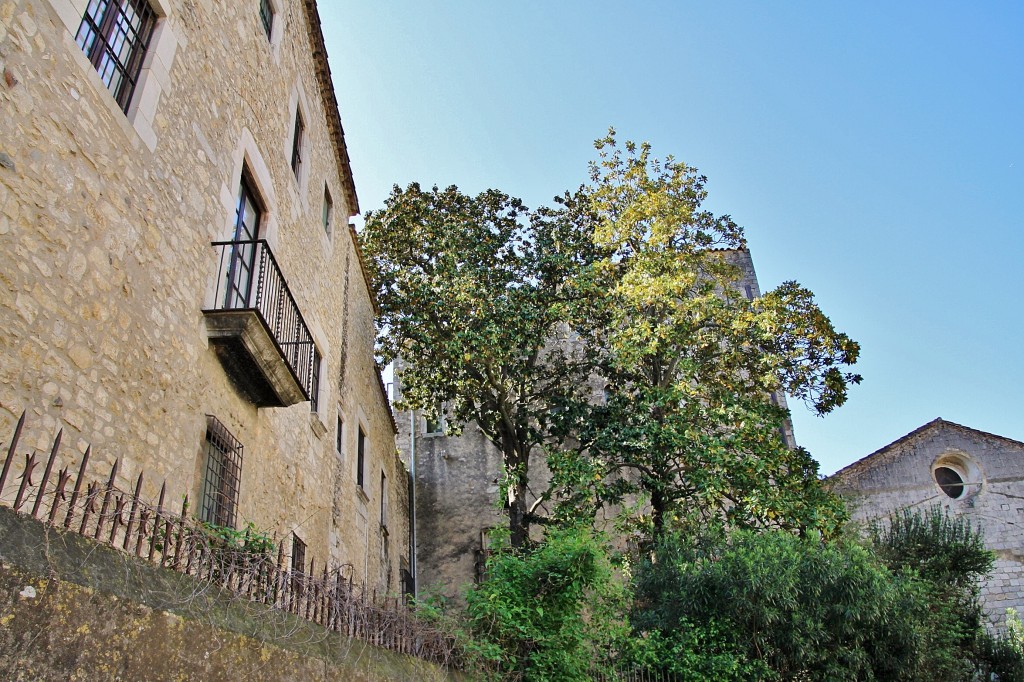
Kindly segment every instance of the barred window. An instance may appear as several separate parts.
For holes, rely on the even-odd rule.
[[[207,415],[207,425],[205,451],[205,462],[199,519],[208,523],[226,527],[234,527],[236,516],[243,451],[243,446],[227,429],[221,422],[211,415]]]
[[[148,49],[157,17],[147,0],[89,0],[75,40],[94,67],[122,110],[127,112],[138,80],[144,58]]]
[[[305,559],[307,544],[300,539],[298,535],[293,533],[292,538],[291,567],[292,581],[292,590],[296,598],[301,598],[305,591],[306,566]]]
[[[269,0],[261,0],[259,9],[261,21],[268,40],[271,40],[274,17],[274,13],[273,8]]]

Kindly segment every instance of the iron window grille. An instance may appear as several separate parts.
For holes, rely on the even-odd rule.
[[[304,125],[302,120],[301,113],[297,109],[295,120],[291,166],[296,178],[299,178],[302,165],[302,148]]]
[[[291,566],[293,591],[296,596],[300,596],[304,593],[305,563],[305,558],[307,546],[297,535],[293,533],[292,538]]]
[[[268,40],[271,40],[274,17],[274,13],[273,8],[269,0],[261,0],[259,9],[260,13],[260,18]]]
[[[141,70],[142,64],[151,40],[157,17],[147,0],[91,0],[88,4],[76,36],[76,42],[83,51],[122,110],[127,113]]]
[[[216,417],[207,414],[207,420],[205,464],[200,512],[200,520],[223,527],[234,527],[237,507],[243,451],[243,446]]]
[[[366,437],[363,431],[362,427],[360,427],[358,432],[357,455],[357,484],[361,489],[364,485],[365,453]]]

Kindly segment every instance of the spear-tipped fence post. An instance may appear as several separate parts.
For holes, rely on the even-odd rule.
[[[13,508],[15,512],[19,511],[26,491],[31,484],[31,474],[36,465],[35,454],[26,454],[26,463],[21,478],[21,482],[14,504]]]
[[[0,471],[0,497],[2,497],[3,490],[20,437],[24,424],[26,416],[26,411],[23,411],[16,426],[14,435],[8,450],[7,456],[4,463],[2,471]]]
[[[64,524],[65,528],[70,528],[73,517],[83,482],[86,469],[90,458],[91,450],[91,446],[87,446],[79,470],[69,507]]]
[[[45,491],[52,469],[62,439],[63,429],[60,429],[54,440],[51,450],[37,494],[35,502],[33,506],[31,515],[34,519],[39,511]]]
[[[110,475],[107,483],[102,506],[100,512],[94,537],[96,539],[100,538],[109,508],[110,501],[112,497],[117,473],[120,463],[120,458],[118,458],[112,467]]]
[[[148,560],[152,561],[155,555],[158,533],[161,525],[162,519],[164,499],[166,491],[166,481],[164,481],[160,491],[156,514],[154,521],[152,534],[149,551]],[[162,553],[166,553],[167,540],[165,536],[164,540]]]
[[[136,514],[140,502],[140,498],[143,482],[144,472],[140,472],[133,496],[128,522],[126,528],[123,546],[125,550],[129,550],[132,531],[134,527]]]
[[[70,474],[67,467],[63,467],[58,474],[58,481],[54,492],[54,496],[48,517],[48,522],[50,526],[54,525],[55,518],[61,502],[66,498],[65,493],[65,489],[67,484],[70,479]]]

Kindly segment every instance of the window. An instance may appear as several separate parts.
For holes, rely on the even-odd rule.
[[[302,167],[303,141],[304,125],[302,119],[300,110],[296,110],[295,123],[292,152],[291,166],[296,178],[300,180]]]
[[[156,14],[146,0],[90,0],[76,35],[76,42],[83,51],[122,110],[127,113],[156,22]]]
[[[292,539],[292,548],[290,564],[292,577],[291,578],[293,595],[297,598],[301,598],[305,591],[305,565],[306,544],[293,532]]]
[[[381,526],[385,533],[387,532],[388,509],[388,497],[387,480],[385,472],[381,471],[380,479],[381,499],[381,507],[380,512]]]
[[[305,562],[306,544],[301,540],[297,534],[293,533],[292,538],[291,569],[293,573],[303,573],[305,570]]]
[[[268,40],[271,40],[274,18],[274,13],[273,8],[269,0],[260,0],[260,18]]]
[[[943,492],[949,497],[953,499],[958,499],[964,494],[964,481],[961,475],[955,469],[945,466],[939,466],[934,471],[935,481]]]
[[[444,431],[444,405],[439,404],[436,408],[436,417],[430,416],[429,411],[425,418],[425,433],[429,435],[441,435]]]
[[[207,426],[205,448],[205,461],[199,518],[208,523],[226,527],[234,527],[237,507],[243,447],[221,422],[211,415],[207,415]]]
[[[236,204],[236,217],[226,280],[224,307],[228,309],[242,309],[251,307],[250,298],[256,252],[256,241],[258,238],[262,213],[260,204],[249,180],[247,172],[243,172]]]
[[[357,484],[361,489],[364,485],[365,454],[366,446],[366,437],[361,426],[358,431],[357,454],[357,470],[356,474],[357,478]]]
[[[329,189],[325,187],[324,199],[322,211],[322,222],[326,233],[330,236],[331,230],[331,221],[333,209],[333,201]]]
[[[336,450],[337,454],[342,455],[343,453],[343,420],[340,414],[337,418],[336,435]]]
[[[940,455],[932,465],[931,471],[934,482],[942,493],[952,500],[966,501],[980,493],[984,486],[984,475],[977,461],[966,452],[950,450]]]
[[[313,350],[312,376],[311,375],[310,393],[311,411],[315,413],[319,413],[320,373],[321,369],[322,358],[318,349],[314,347]]]

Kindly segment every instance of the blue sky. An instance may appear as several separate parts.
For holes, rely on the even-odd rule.
[[[584,181],[593,141],[614,125],[622,139],[650,141],[658,155],[672,154],[709,176],[709,209],[730,215],[745,228],[763,291],[791,278],[811,288],[836,326],[862,343],[862,385],[854,388],[847,404],[823,419],[792,403],[797,438],[831,473],[937,417],[1024,441],[1024,310],[1020,272],[1024,256],[1024,2],[876,2],[846,3],[790,2],[433,2],[324,0],[319,7],[362,211],[380,208],[393,183],[454,184],[470,193],[494,186],[535,206]]]

